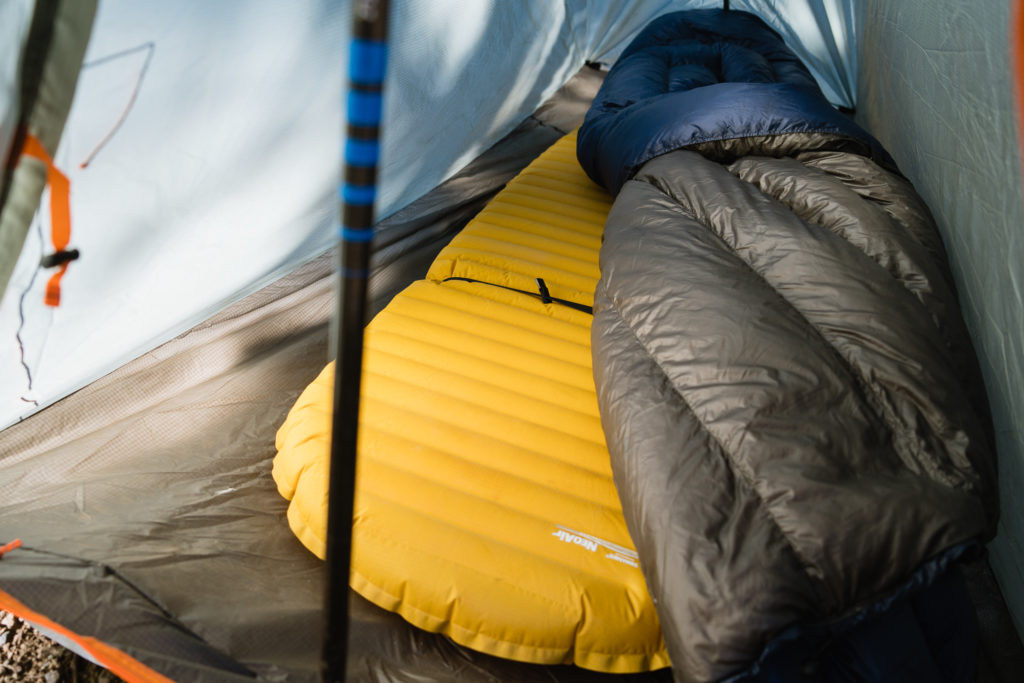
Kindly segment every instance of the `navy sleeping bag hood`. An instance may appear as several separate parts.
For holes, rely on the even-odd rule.
[[[721,140],[800,133],[824,133],[823,145],[843,144],[846,151],[855,151],[895,170],[895,164],[878,142],[827,101],[810,73],[777,33],[756,16],[742,11],[690,10],[663,15],[647,26],[624,51],[608,75],[586,117],[578,136],[577,154],[582,167],[595,182],[617,195],[622,185],[650,159],[678,149]]]

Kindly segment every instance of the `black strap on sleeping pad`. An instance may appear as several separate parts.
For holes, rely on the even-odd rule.
[[[462,281],[466,282],[484,284],[517,292],[539,299],[545,304],[556,303],[588,314],[593,315],[593,308],[590,306],[551,296],[543,278],[535,278],[538,285],[538,292],[533,292],[507,286],[474,279],[463,277],[448,277],[441,282],[456,281]]]

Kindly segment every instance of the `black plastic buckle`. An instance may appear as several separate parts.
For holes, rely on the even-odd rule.
[[[40,261],[40,266],[44,268],[52,268],[61,266],[67,263],[78,259],[80,255],[79,250],[74,249],[70,250],[63,250],[43,256]]]
[[[545,282],[542,278],[535,278],[538,287],[541,300],[544,304],[549,304],[553,302],[553,298],[551,297],[548,289]]]

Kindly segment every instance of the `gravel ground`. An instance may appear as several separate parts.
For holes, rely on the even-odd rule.
[[[123,680],[108,671],[80,657],[43,636],[12,614],[0,610],[0,682],[41,683],[117,683]]]

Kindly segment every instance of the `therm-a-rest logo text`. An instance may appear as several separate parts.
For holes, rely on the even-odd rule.
[[[584,547],[592,552],[596,552],[598,548],[598,544],[596,541],[588,539],[562,529],[559,529],[552,534],[557,537],[562,541],[568,543],[572,543]]]
[[[551,534],[563,542],[576,545],[596,553],[600,546],[612,552],[605,554],[605,558],[634,567],[639,567],[637,551],[629,549],[582,532],[558,525],[557,529]]]

